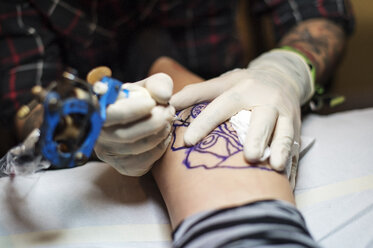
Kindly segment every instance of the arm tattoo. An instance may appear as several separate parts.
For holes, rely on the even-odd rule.
[[[341,27],[325,19],[310,19],[312,20],[305,21],[299,24],[285,36],[283,38],[280,42],[280,46],[289,46],[293,47],[301,52],[310,59],[316,68],[317,78],[317,82],[322,82],[328,79],[328,78],[335,68],[343,51],[345,43],[345,36]]]
[[[230,124],[226,122],[220,125],[201,141],[194,146],[190,147],[184,146],[182,137],[178,137],[176,134],[176,129],[188,127],[191,121],[198,116],[201,111],[208,105],[204,103],[193,106],[189,114],[189,109],[179,112],[177,116],[181,118],[181,121],[175,121],[173,125],[174,129],[172,134],[171,149],[173,151],[178,151],[183,150],[185,154],[185,159],[182,161],[184,166],[189,169],[199,168],[210,169],[224,168],[237,169],[243,169],[254,168],[263,170],[272,171],[268,166],[243,163],[239,165],[234,165],[235,163],[229,162],[236,156],[243,156],[243,147],[238,138],[237,134]]]

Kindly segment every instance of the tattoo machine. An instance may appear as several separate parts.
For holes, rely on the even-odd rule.
[[[50,167],[55,168],[70,168],[85,163],[91,154],[102,127],[106,119],[106,107],[115,102],[118,96],[122,90],[127,98],[130,92],[126,89],[121,89],[122,83],[115,79],[111,78],[111,70],[106,67],[99,67],[92,70],[87,76],[87,82],[77,77],[75,72],[71,70],[64,72],[62,78],[53,82],[45,89],[40,86],[35,86],[32,90],[35,99],[27,105],[22,107],[17,114],[18,118],[25,118],[40,102],[43,106],[44,112],[42,125],[39,129],[35,129],[26,139],[23,143],[11,149],[0,161],[0,175],[22,175],[31,174],[39,170]],[[101,87],[105,84],[105,92],[94,89],[94,82],[100,82]]]

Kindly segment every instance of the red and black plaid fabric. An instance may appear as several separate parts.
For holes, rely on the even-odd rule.
[[[243,60],[241,45],[238,40],[235,17],[238,0],[223,1],[213,0],[144,0],[132,1],[110,0],[0,0],[0,123],[11,123],[15,110],[30,100],[29,89],[35,85],[45,85],[56,78],[66,66],[76,68],[82,76],[91,68],[98,65],[108,65],[113,67],[120,75],[124,75],[122,80],[129,81],[146,76],[145,71],[135,69],[148,66],[156,56],[166,55],[174,57],[188,68],[206,78],[213,77],[233,68],[245,66],[248,62]],[[353,21],[350,8],[346,0],[253,0],[252,8],[258,15],[271,14],[278,39],[297,23],[305,19],[317,17],[329,18],[340,24],[348,34],[353,30]],[[161,35],[154,37],[146,35],[148,29],[158,30]],[[135,70],[139,75],[130,75]]]

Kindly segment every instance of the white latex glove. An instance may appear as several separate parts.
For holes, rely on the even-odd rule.
[[[171,98],[170,103],[178,110],[203,101],[212,101],[198,117],[193,121],[185,132],[184,141],[186,145],[194,145],[220,124],[243,109],[252,111],[250,125],[244,145],[244,156],[250,162],[257,162],[262,156],[266,147],[270,145],[271,152],[270,159],[270,165],[275,169],[280,171],[284,169],[285,164],[291,153],[295,141],[300,143],[300,106],[312,96],[314,89],[309,66],[301,56],[294,52],[277,49],[266,53],[251,62],[247,69],[237,69],[223,74],[219,77],[197,84],[189,85],[176,94]],[[299,150],[294,152],[296,163],[298,158]]]
[[[141,176],[150,170],[154,162],[160,158],[164,152],[170,140],[171,123],[175,114],[175,109],[167,103],[172,95],[173,85],[172,79],[167,75],[163,73],[158,73],[138,82],[123,84],[122,88],[129,90],[129,95],[128,99],[123,92],[118,98],[115,103],[108,106],[107,111],[107,119],[101,132],[99,138],[95,147],[95,151],[98,157],[112,166],[122,174],[132,176]],[[93,87],[97,91],[106,91],[98,84]]]

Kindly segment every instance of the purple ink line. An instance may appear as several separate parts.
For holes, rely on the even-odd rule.
[[[249,165],[242,167],[243,166],[222,165],[228,159],[237,154],[243,151],[243,146],[240,142],[235,131],[228,128],[228,124],[224,123],[219,126],[200,142],[195,145],[196,146],[188,147],[184,146],[178,147],[175,146],[176,138],[176,129],[183,126],[185,127],[189,126],[191,117],[196,118],[207,105],[206,102],[202,104],[198,104],[193,107],[189,115],[185,119],[185,120],[181,117],[182,121],[176,121],[173,123],[174,129],[172,133],[173,138],[171,144],[171,150],[176,151],[185,150],[185,158],[182,163],[189,169],[199,168],[212,169],[224,168],[231,169],[258,169],[268,171],[276,171],[269,168],[264,167],[260,167]],[[218,161],[214,166],[208,166],[204,164],[198,164],[194,165],[190,158],[194,153],[209,155],[215,157]],[[218,143],[225,143],[226,154],[221,154],[208,150]],[[182,112],[178,112],[177,115],[179,118]]]

